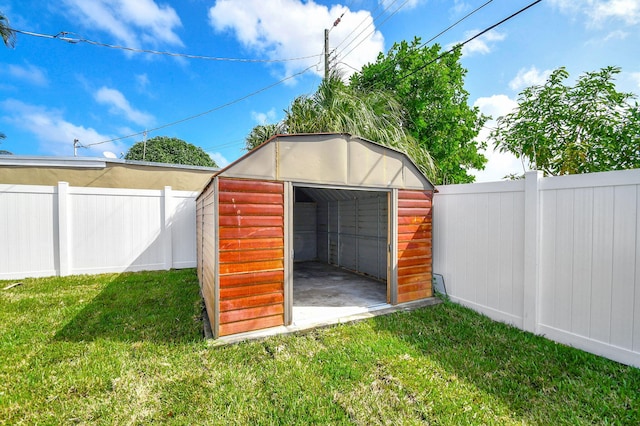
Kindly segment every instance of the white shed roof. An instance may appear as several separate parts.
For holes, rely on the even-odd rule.
[[[396,188],[426,190],[435,189],[431,183],[406,154],[361,138],[347,134],[308,134],[304,135],[288,135],[276,136],[253,150],[243,157],[218,172],[215,176],[282,181],[288,181],[304,184],[378,188]]]

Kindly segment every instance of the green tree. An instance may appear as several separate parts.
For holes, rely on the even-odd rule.
[[[126,154],[125,159],[132,160],[177,164],[211,167],[218,167],[208,154],[201,148],[176,138],[160,136],[152,138],[145,142],[139,142],[133,145]]]
[[[433,163],[428,152],[421,148],[413,138],[406,131],[404,110],[392,95],[380,90],[359,90],[345,84],[337,74],[333,74],[322,81],[315,93],[296,98],[285,112],[285,117],[280,124],[265,126],[256,126],[246,140],[246,147],[250,149],[277,133],[299,134],[306,133],[350,133],[396,149],[406,153],[429,178],[434,175]]]
[[[6,47],[14,47],[15,45],[16,35],[14,30],[10,26],[8,18],[0,10],[0,35]]]
[[[271,138],[277,135],[286,133],[286,130],[284,124],[280,122],[281,123],[259,125],[254,127],[250,133],[245,139],[245,149],[250,150],[255,148]]]
[[[496,127],[490,135],[499,151],[511,153],[526,160],[532,169],[540,170],[549,175],[571,174],[635,168],[640,167],[640,109],[637,103],[631,104],[636,95],[617,91],[614,80],[621,68],[607,67],[595,72],[588,72],[578,78],[574,86],[564,84],[570,74],[562,67],[551,73],[545,84],[531,86],[518,95],[518,107],[514,112],[498,118]]]
[[[436,168],[436,175],[433,179],[433,183],[465,183],[474,181],[474,177],[468,173],[468,169],[482,169],[487,160],[479,150],[486,147],[485,143],[475,139],[488,117],[482,115],[477,107],[469,107],[468,102],[468,92],[463,88],[466,71],[460,64],[460,48],[448,54],[442,54],[439,45],[427,46],[420,45],[420,38],[416,38],[410,43],[405,41],[395,44],[386,55],[380,53],[376,62],[365,66],[360,73],[353,74],[350,85],[361,90],[379,89],[392,92],[407,112],[407,130],[423,149],[430,153]]]
[[[0,150],[0,155],[14,155],[11,152],[4,150]],[[0,132],[0,140],[2,140],[6,138],[6,135],[4,133]]]
[[[15,43],[15,32],[10,28],[8,19],[0,10],[0,35],[6,47],[14,47]],[[10,152],[2,150],[0,154],[4,155],[11,154]],[[0,132],[0,140],[6,138],[5,134]]]

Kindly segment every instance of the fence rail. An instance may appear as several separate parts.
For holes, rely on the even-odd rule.
[[[640,170],[623,171],[545,178],[536,172],[529,172],[523,181],[441,186],[434,199],[434,272],[442,274],[451,299],[496,319],[567,344],[628,364],[640,366]]]
[[[162,190],[144,190],[70,187],[67,183],[61,182],[56,186],[0,185],[0,279],[15,279],[30,277],[183,268],[196,267],[195,218],[195,191],[173,191],[169,186]]]

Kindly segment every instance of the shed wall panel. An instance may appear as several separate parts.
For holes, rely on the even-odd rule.
[[[255,330],[284,324],[284,183],[220,178],[219,183],[219,277],[219,336]]]
[[[349,149],[348,180],[350,185],[355,185],[385,187],[402,187],[404,184],[404,170],[408,163],[403,155],[397,152],[393,152],[382,146],[353,138],[348,145]]]
[[[224,177],[288,181],[295,182],[385,188],[395,188],[417,190],[431,190],[433,186],[405,154],[364,139],[346,134],[316,134],[312,135],[294,135],[278,136],[252,151],[245,157],[220,172],[219,176]]]
[[[351,191],[352,198],[343,199],[338,195],[331,201],[319,200],[317,211],[317,225],[318,259],[356,272],[363,273],[384,281],[387,279],[388,214],[388,196],[386,192]]]
[[[212,325],[216,323],[216,307],[214,302],[215,298],[215,252],[216,248],[214,211],[215,205],[215,189],[214,185],[209,185],[201,194],[197,199],[196,216],[197,228],[198,232],[197,237],[197,267],[200,287],[206,308],[209,320]]]
[[[287,181],[320,182],[331,184],[343,185],[348,184],[347,172],[348,168],[348,149],[343,138],[338,138],[323,136],[319,136],[302,141],[286,138],[275,141],[278,145],[277,153],[278,169],[278,178]]]
[[[398,263],[397,267],[398,275],[398,303],[408,302],[432,296],[432,216],[431,212],[433,191],[421,191],[399,190],[398,195]]]
[[[314,260],[318,258],[317,229],[317,222],[316,203],[306,202],[296,202],[294,209],[294,260],[299,261],[303,261]]]
[[[328,203],[319,203],[316,208],[317,238],[317,255],[319,260],[328,263],[329,240],[328,237],[329,222],[328,211]]]
[[[196,263],[197,269],[197,274],[199,285],[201,285],[202,279],[202,270],[201,266],[202,258],[202,219],[203,215],[202,209],[203,201],[201,197],[196,200],[196,253],[197,259]]]
[[[247,182],[256,182],[249,179],[263,179],[270,180],[277,179],[276,172],[276,143],[267,143],[249,153],[246,158],[251,157],[251,161],[237,161],[222,172],[222,176],[248,178]]]

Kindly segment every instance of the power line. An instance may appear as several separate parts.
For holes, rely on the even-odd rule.
[[[72,44],[84,43],[97,46],[133,52],[184,58],[191,59],[197,59],[215,61],[241,62],[248,63],[278,63],[304,60],[318,57],[320,55],[313,55],[302,57],[279,59],[259,59],[239,58],[217,57],[171,52],[146,49],[142,49],[125,46],[115,45],[91,40],[83,38],[79,38],[67,37],[73,33],[63,31],[55,35],[46,34],[14,29],[10,29],[14,32],[25,35],[42,38],[60,40]]]
[[[425,46],[436,39],[452,29],[459,24],[473,15],[492,2],[494,0],[489,0],[483,4],[470,12],[448,27],[441,31],[437,34],[425,42],[418,47],[421,48]],[[341,57],[342,60],[355,49],[360,43],[352,49],[346,54]]]
[[[423,47],[434,40],[447,32],[480,10],[492,2],[494,0],[489,0],[483,4],[467,14],[451,25],[422,44],[421,47]]]
[[[437,34],[422,44],[417,48],[421,48],[425,46],[447,32],[482,9],[492,2],[494,0],[489,0],[483,4],[470,12],[448,27],[441,31]],[[396,64],[390,63],[386,68],[381,71],[384,72],[389,69],[394,68]],[[342,57],[343,60],[347,55],[351,53],[352,50]]]
[[[388,6],[379,14],[365,27],[346,45],[345,46],[342,50],[343,51],[360,37],[368,28],[374,24],[376,20],[380,18],[387,10],[391,8],[391,6],[397,2],[399,0],[395,0]],[[339,43],[336,47],[336,50],[341,44],[343,43]],[[362,43],[362,41],[358,44],[358,45]]]
[[[241,139],[237,139],[218,144],[212,145],[206,146],[208,147],[200,147],[205,151],[211,151],[211,150],[224,148],[232,146],[240,145],[244,145],[245,141],[244,137]]]
[[[536,0],[528,5],[507,17],[503,19],[497,23],[490,26],[468,39],[461,43],[456,44],[456,45],[447,51],[444,52],[435,58],[407,74],[399,78],[400,81],[408,77],[425,68],[443,57],[448,54],[460,48],[479,37],[504,23],[527,10],[532,7],[541,2],[543,0]]]
[[[318,65],[314,64],[301,71],[260,89],[241,97],[203,112],[191,116],[147,130],[120,137],[84,145],[88,147],[106,143],[113,142],[133,137],[179,124],[211,113],[225,108],[268,90],[283,83],[288,80],[292,79],[305,73]]]
[[[367,17],[371,15],[369,15],[364,17],[359,24],[346,36],[343,39],[334,49],[338,49],[346,40],[348,40],[351,35],[362,25],[367,21]],[[381,6],[383,4],[379,2],[377,7],[372,11],[370,12],[372,16]]]
[[[353,3],[356,0],[351,0],[344,6],[346,10],[346,11],[341,14],[333,23],[329,29],[329,31],[330,33],[333,29],[335,27],[340,23],[346,12],[347,11],[351,11],[351,7]]]
[[[378,29],[381,27],[403,7],[407,4],[409,0],[405,0],[396,10],[383,20],[377,28],[375,28],[368,34],[363,38],[361,39],[359,43],[354,46],[350,51],[345,54],[344,53],[343,59],[364,42],[371,35]],[[350,43],[346,45],[343,49],[343,52],[351,43],[350,41]],[[392,4],[396,3],[394,1]],[[367,26],[365,29],[368,28]],[[387,10],[386,8],[385,11]]]

